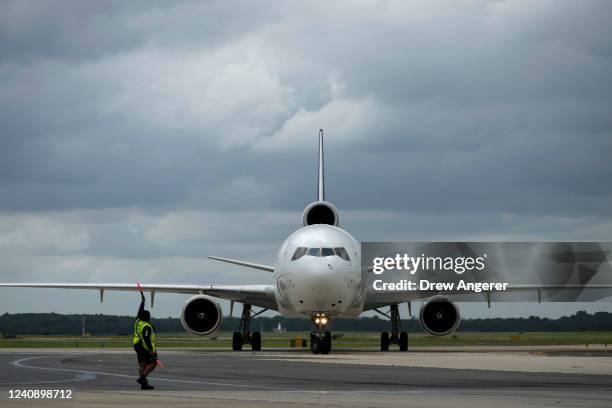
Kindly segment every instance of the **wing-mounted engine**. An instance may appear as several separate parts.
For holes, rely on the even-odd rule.
[[[445,336],[455,331],[459,324],[460,320],[460,316],[458,307],[446,297],[442,296],[435,296],[423,305],[420,310],[420,323],[424,331],[433,336]]]
[[[338,226],[339,224],[339,213],[335,206],[329,202],[325,201],[315,201],[308,205],[304,210],[302,218],[303,218],[303,225],[306,226],[316,224],[324,224]]]
[[[196,335],[206,335],[215,331],[219,326],[222,320],[222,312],[219,303],[207,296],[203,295],[197,295],[188,299],[183,305],[181,313],[181,322],[185,330],[190,333]]]

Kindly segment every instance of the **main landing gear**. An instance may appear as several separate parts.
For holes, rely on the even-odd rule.
[[[257,351],[261,350],[261,334],[257,331],[250,333],[250,319],[266,311],[268,309],[264,309],[254,314],[251,311],[251,305],[244,304],[240,323],[238,330],[233,333],[232,342],[232,348],[234,351],[238,351],[242,350],[244,344],[250,344],[253,351]]]
[[[380,345],[381,351],[388,351],[390,344],[398,344],[400,351],[408,351],[408,335],[406,331],[399,332],[401,325],[401,321],[399,313],[399,309],[397,304],[392,304],[390,307],[390,314],[384,313],[376,309],[377,312],[389,318],[391,322],[391,333],[387,332],[382,332]]]
[[[330,331],[323,331],[329,322],[329,318],[323,314],[317,314],[311,319],[315,327],[315,331],[311,332],[310,339],[311,352],[314,354],[327,354],[331,351],[332,345],[332,337]]]

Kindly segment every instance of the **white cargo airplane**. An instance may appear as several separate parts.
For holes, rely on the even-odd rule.
[[[274,273],[274,285],[203,285],[141,284],[142,289],[150,292],[152,306],[155,293],[181,293],[194,295],[184,302],[181,312],[181,322],[186,331],[195,335],[206,335],[215,331],[221,323],[222,313],[219,303],[214,298],[230,300],[232,311],[234,302],[243,303],[243,308],[239,331],[233,333],[232,350],[241,350],[244,344],[250,344],[253,350],[261,350],[261,333],[250,331],[250,319],[268,310],[274,310],[287,317],[309,317],[315,328],[311,334],[310,348],[314,354],[328,354],[331,349],[331,333],[326,329],[334,317],[355,317],[368,310],[374,310],[388,317],[391,323],[391,332],[381,332],[381,351],[389,350],[389,344],[398,344],[401,351],[408,349],[408,334],[400,331],[399,303],[407,302],[410,311],[410,300],[430,298],[420,309],[420,320],[422,328],[431,335],[442,336],[452,333],[459,324],[460,316],[456,304],[440,294],[433,296],[433,292],[379,292],[366,290],[366,278],[368,271],[361,271],[360,244],[346,231],[339,227],[339,213],[334,205],[325,200],[324,182],[323,131],[319,130],[318,199],[309,204],[302,213],[303,226],[288,237],[280,247],[275,265],[269,266],[231,259],[209,256],[212,259]],[[3,287],[24,287],[78,289],[93,289],[99,291],[102,302],[105,290],[124,291],[138,291],[137,284],[115,283],[0,283]],[[383,313],[378,308],[390,306],[389,314]],[[263,308],[256,313],[252,312],[252,306]],[[521,287],[520,289],[538,289],[535,287]]]

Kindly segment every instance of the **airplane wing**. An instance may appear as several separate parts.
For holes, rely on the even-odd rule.
[[[527,293],[531,292],[534,294],[533,299],[527,299],[523,301],[537,301],[540,303],[547,300],[550,293],[559,294],[559,292],[572,293],[578,293],[584,290],[597,290],[600,292],[596,297],[600,299],[612,296],[612,284],[595,284],[581,285],[577,284],[555,285],[510,284],[509,283],[507,289],[504,291],[493,290],[480,292],[475,294],[483,296],[483,300],[490,305],[492,300],[499,301],[504,301],[503,297],[505,293]],[[412,291],[377,291],[371,290],[366,293],[366,298],[364,304],[364,311],[386,306],[393,304],[425,299],[437,295],[443,295],[451,297],[454,295],[474,294],[473,291],[458,290],[422,291],[418,290]]]
[[[274,267],[265,265],[259,264],[238,260],[213,256],[208,256],[208,258],[214,260],[228,263],[247,267],[255,269],[263,270],[269,272],[274,272]]]
[[[267,308],[271,310],[277,310],[277,306],[274,295],[274,289],[272,285],[191,285],[169,284],[140,284],[141,288],[145,291],[151,292],[151,303],[153,304],[155,293],[203,294],[223,299],[249,304],[259,307]],[[0,283],[0,287],[43,288],[68,289],[81,289],[98,290],[100,293],[100,301],[103,301],[104,291],[139,291],[137,284],[113,283]]]

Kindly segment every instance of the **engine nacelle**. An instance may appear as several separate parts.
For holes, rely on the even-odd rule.
[[[455,331],[459,324],[460,320],[460,316],[458,307],[446,297],[442,296],[435,296],[425,303],[420,310],[420,322],[421,326],[426,333],[435,336],[445,336]]]
[[[326,201],[315,201],[310,204],[304,209],[303,216],[303,225],[306,226],[316,224],[324,224],[338,226],[339,224],[339,215],[338,211],[334,205]]]
[[[195,295],[183,303],[181,314],[181,322],[185,330],[190,333],[196,335],[206,335],[215,331],[219,326],[222,320],[222,311],[218,302],[208,296],[202,295]]]

